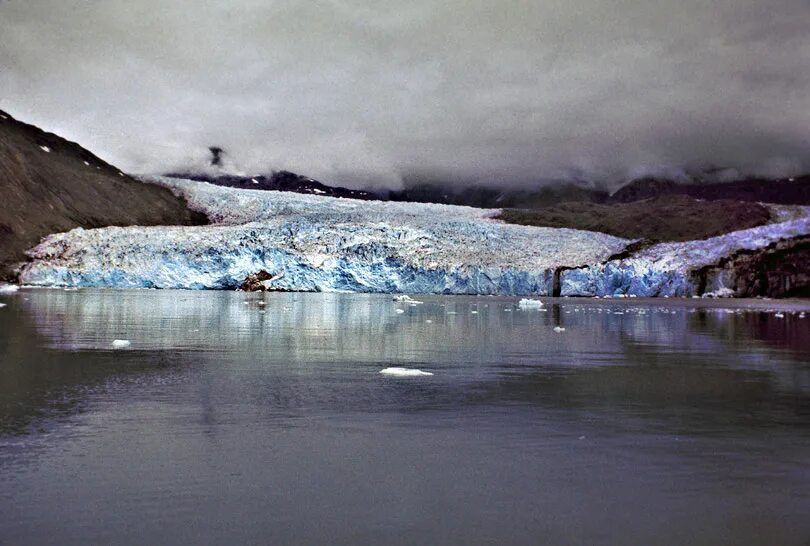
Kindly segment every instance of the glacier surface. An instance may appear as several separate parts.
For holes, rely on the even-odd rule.
[[[226,188],[189,180],[156,178],[151,181],[164,185],[186,198],[192,208],[207,213],[214,225],[202,226],[80,228],[47,237],[29,253],[34,260],[21,271],[21,282],[33,285],[91,287],[234,289],[249,275],[263,269],[280,277],[273,287],[288,290],[434,293],[457,294],[550,294],[554,268],[600,262],[625,248],[629,241],[603,234],[577,230],[508,225],[488,218],[496,211],[444,205],[363,201],[292,193]]]
[[[684,297],[698,295],[698,287],[690,273],[695,270],[716,264],[740,251],[752,251],[764,248],[778,241],[810,234],[810,208],[802,207],[802,218],[746,229],[703,240],[677,243],[664,243],[651,246],[625,258],[568,270],[561,272],[561,296],[596,296],[631,295],[648,297],[659,296]],[[726,279],[721,276],[713,279],[713,284],[705,288],[717,294],[733,292],[725,283]]]
[[[701,241],[655,245],[622,260],[609,260],[633,241],[582,230],[507,225],[490,218],[499,211],[435,204],[365,201],[292,193],[228,188],[182,179],[152,177],[146,181],[163,185],[185,198],[191,208],[208,214],[211,226],[113,227],[86,230],[81,228],[47,237],[28,254],[34,259],[20,273],[21,283],[41,286],[212,289],[235,289],[249,275],[264,269],[278,278],[272,286],[281,290],[514,295],[551,295],[557,270],[562,295],[688,295],[694,293],[688,270],[714,262],[742,248],[758,249],[782,238],[809,233],[807,210],[801,218]]]

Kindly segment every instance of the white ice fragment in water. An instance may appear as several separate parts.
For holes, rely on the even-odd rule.
[[[0,303],[0,308],[2,308],[6,306],[6,304],[4,303]]]
[[[703,298],[730,298],[734,297],[735,293],[732,289],[726,287],[722,287],[714,291],[707,292],[703,294]]]
[[[427,323],[431,323],[434,322],[430,319],[426,319],[425,322]]]
[[[125,348],[130,347],[131,343],[129,340],[121,339],[114,339],[111,344],[113,349],[121,349]]]
[[[118,175],[122,177],[126,176],[121,172],[118,172]]]
[[[397,309],[394,311],[398,314],[402,314],[406,312],[402,309]]]
[[[473,310],[472,309],[471,314],[478,314],[478,311],[477,310]]]
[[[554,332],[564,332],[565,330],[565,328],[563,327],[557,326],[553,328]]]
[[[83,161],[83,162],[86,166],[90,166],[90,163],[87,161]]]
[[[540,300],[524,298],[519,301],[518,306],[521,309],[537,309],[543,307],[543,303]]]
[[[10,293],[15,292],[19,290],[19,286],[15,285],[7,284],[0,284],[0,293]]]
[[[254,178],[251,178],[251,182],[254,184],[259,184],[259,181]]]
[[[407,377],[428,376],[432,376],[433,373],[424,371],[417,369],[413,369],[401,367],[390,367],[384,369],[379,372],[380,374],[393,376],[398,377]]]
[[[784,318],[785,315],[782,313],[776,313],[773,315],[777,318]]]
[[[266,304],[267,303],[263,301],[259,301],[258,300],[257,305],[261,306],[265,306]]]
[[[413,306],[424,303],[422,301],[414,300],[407,295],[394,296],[393,301],[398,302],[407,303]]]
[[[40,146],[39,146],[41,150],[47,153],[49,153],[51,150],[48,146],[42,145]]]

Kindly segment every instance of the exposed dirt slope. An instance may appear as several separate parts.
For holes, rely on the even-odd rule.
[[[13,119],[9,114],[0,111],[0,238],[0,278],[12,278],[13,265],[25,259],[25,250],[37,244],[41,237],[50,233],[67,231],[77,227],[89,228],[112,225],[200,224],[206,221],[204,216],[189,210],[183,200],[175,196],[167,189],[138,181],[122,173],[77,144]]]
[[[566,203],[537,210],[507,209],[498,217],[503,221],[516,224],[552,227],[562,227],[597,231],[625,238],[642,239],[653,241],[682,241],[702,239],[765,224],[771,219],[767,208],[757,203],[722,200],[714,201],[701,201],[684,195],[671,195],[648,200],[609,205],[579,202]]]

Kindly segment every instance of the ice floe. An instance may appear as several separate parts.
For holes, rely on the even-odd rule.
[[[399,377],[409,377],[430,376],[434,375],[433,373],[424,371],[417,369],[408,368],[400,367],[390,367],[382,370],[378,373],[385,375]]]
[[[518,306],[521,309],[538,309],[543,307],[542,301],[534,299],[523,298],[519,301]]]

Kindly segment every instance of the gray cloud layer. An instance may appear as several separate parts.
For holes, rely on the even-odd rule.
[[[0,109],[81,142],[117,165],[135,172],[153,172],[204,163],[209,144],[227,148],[233,165],[248,173],[284,168],[356,187],[368,181],[395,185],[403,175],[431,172],[465,180],[512,181],[576,177],[603,180],[640,172],[721,165],[747,172],[789,174],[810,169],[810,5],[808,0],[567,0],[524,1],[330,0],[326,1],[0,0]]]

